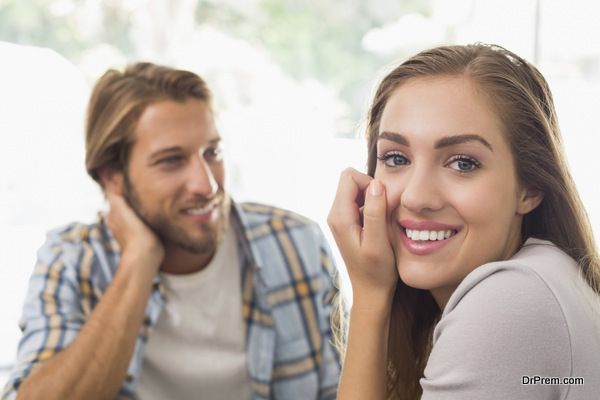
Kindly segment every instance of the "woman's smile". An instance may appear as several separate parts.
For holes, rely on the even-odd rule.
[[[390,226],[390,240],[396,256],[397,268],[401,279],[409,286],[430,291],[442,307],[458,284],[475,268],[489,262],[510,258],[521,245],[520,228],[523,214],[529,211],[526,193],[518,184],[511,152],[498,117],[488,109],[486,104],[474,88],[474,84],[464,77],[445,76],[411,80],[399,86],[391,95],[382,114],[377,149],[377,165],[374,176],[385,185],[388,218]]]

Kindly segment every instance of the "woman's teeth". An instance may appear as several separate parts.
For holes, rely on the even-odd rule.
[[[409,229],[405,230],[407,237],[415,241],[438,241],[450,238],[456,234],[456,231],[452,230],[442,230],[438,231],[430,230],[432,231],[425,230],[421,231]]]

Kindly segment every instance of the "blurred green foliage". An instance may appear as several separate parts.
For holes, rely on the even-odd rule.
[[[396,21],[404,14],[416,12],[428,15],[430,11],[430,0],[408,0],[404,1],[372,0],[368,2],[361,0],[285,0],[262,0],[253,8],[234,6],[230,3],[214,1],[199,1],[196,10],[196,21],[200,24],[209,24],[229,34],[249,41],[266,49],[274,60],[291,76],[298,80],[314,78],[327,85],[333,86],[350,110],[349,120],[356,121],[360,119],[368,92],[368,85],[378,70],[393,60],[365,50],[362,44],[363,37],[370,30]],[[347,132],[338,132],[339,136],[354,136],[354,126],[349,126]],[[399,53],[395,59],[407,56]]]
[[[296,80],[315,79],[337,91],[341,100],[349,107],[348,120],[358,121],[368,92],[366,88],[378,70],[391,61],[383,56],[365,50],[362,44],[363,38],[369,30],[397,21],[402,15],[412,12],[429,14],[431,0],[405,0],[401,1],[373,0],[366,2],[362,0],[180,0],[165,2],[167,9],[172,10],[183,4],[194,11],[195,22],[198,26],[209,25],[228,35],[245,40],[264,49],[287,74]],[[138,48],[132,30],[135,13],[155,2],[140,0],[0,0],[0,40],[21,44],[52,48],[76,64],[84,51],[105,42],[116,49],[128,60],[138,60]],[[182,13],[173,12],[160,15],[161,23],[155,27],[165,40],[153,42],[153,46],[169,46],[168,27],[177,23]],[[338,136],[354,136],[353,126],[345,132],[338,132]]]

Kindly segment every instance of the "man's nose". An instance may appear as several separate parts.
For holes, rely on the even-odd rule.
[[[189,193],[201,195],[205,197],[212,197],[217,193],[218,185],[210,167],[203,157],[197,157],[190,164],[190,168],[188,172],[187,187]]]

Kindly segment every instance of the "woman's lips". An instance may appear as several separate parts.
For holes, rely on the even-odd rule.
[[[444,224],[432,221],[424,221],[404,220],[399,222],[402,233],[401,237],[404,247],[411,253],[419,255],[424,255],[432,253],[448,245],[459,231],[459,227],[452,225]]]
[[[411,239],[415,241],[437,241],[447,239],[455,235],[457,231],[453,230],[415,230],[406,228],[405,231],[406,236]]]

